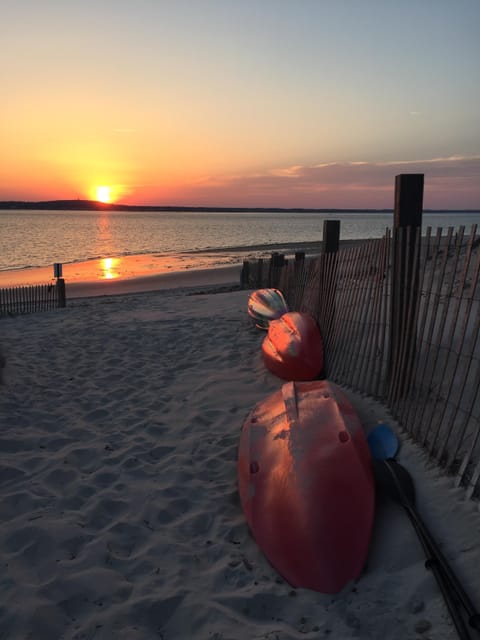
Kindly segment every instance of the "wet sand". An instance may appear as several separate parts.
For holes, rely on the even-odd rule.
[[[62,276],[65,280],[67,289],[67,298],[120,294],[195,286],[229,284],[238,286],[243,261],[261,257],[268,258],[274,250],[292,258],[296,251],[304,251],[306,256],[317,255],[321,252],[322,242],[304,243],[278,245],[254,245],[242,248],[236,247],[188,252],[175,254],[142,254],[129,256],[100,258],[76,263],[66,263],[62,265]],[[0,288],[47,284],[55,281],[53,265],[46,267],[0,271]],[[364,241],[341,241],[340,248],[347,248]]]

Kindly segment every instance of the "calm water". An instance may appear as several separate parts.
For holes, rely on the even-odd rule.
[[[47,266],[55,262],[70,263],[105,257],[155,253],[160,254],[209,250],[225,248],[234,255],[241,248],[263,245],[322,241],[323,220],[338,218],[341,222],[341,239],[363,239],[383,236],[386,227],[392,226],[392,214],[374,213],[289,213],[283,212],[261,213],[247,212],[233,213],[213,212],[209,213],[189,212],[87,212],[65,211],[0,211],[0,270]],[[480,212],[466,214],[454,213],[424,214],[424,227],[452,226],[480,224]]]

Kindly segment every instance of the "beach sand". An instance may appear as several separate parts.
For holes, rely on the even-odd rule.
[[[264,334],[251,325],[245,309],[250,291],[222,291],[202,283],[196,287],[71,300],[66,309],[1,319],[0,345],[6,362],[0,392],[1,501],[0,506],[0,638],[12,640],[153,640],[247,640],[350,639],[449,639],[457,637],[433,575],[424,568],[424,553],[403,510],[379,497],[369,559],[361,578],[335,596],[290,587],[268,563],[249,532],[238,498],[236,460],[241,424],[254,405],[283,384],[262,364],[260,347]],[[480,516],[477,503],[462,501],[462,491],[428,462],[423,452],[398,431],[402,442],[398,459],[409,469],[415,481],[418,509],[475,601],[480,607]],[[368,431],[383,419],[399,430],[381,405],[346,391]]]

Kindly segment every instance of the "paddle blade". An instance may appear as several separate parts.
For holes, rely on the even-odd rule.
[[[414,506],[415,500],[415,488],[410,473],[400,464],[392,459],[381,460],[373,458],[372,463],[377,487],[396,501],[404,506]]]
[[[381,423],[370,432],[367,438],[367,440],[372,457],[379,460],[384,460],[390,458],[394,458],[398,450],[398,440],[396,435],[389,425],[384,423]]]

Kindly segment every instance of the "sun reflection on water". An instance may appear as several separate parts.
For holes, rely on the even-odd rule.
[[[104,258],[100,260],[101,264],[101,277],[104,279],[111,279],[118,278],[119,276],[118,268],[120,260],[117,258]]]

